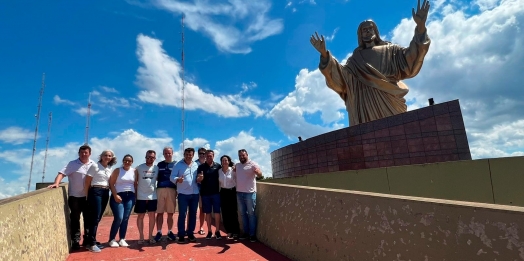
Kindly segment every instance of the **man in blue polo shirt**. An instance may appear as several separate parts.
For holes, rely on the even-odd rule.
[[[174,221],[173,220],[173,214],[175,213],[177,192],[175,183],[171,182],[170,177],[176,161],[173,160],[173,148],[169,147],[165,147],[163,150],[163,155],[165,159],[157,164],[159,171],[157,181],[157,215],[156,217],[157,233],[154,238],[155,242],[159,242],[162,237],[162,229],[165,211],[167,214],[167,225],[168,229],[167,238],[175,241],[176,237],[172,231]]]
[[[189,241],[194,242],[196,241],[194,234],[194,230],[196,226],[196,217],[199,198],[199,189],[197,185],[197,179],[202,179],[197,177],[197,171],[198,165],[192,160],[195,152],[194,148],[186,148],[184,152],[184,160],[178,162],[173,168],[170,179],[172,182],[177,184],[179,212],[177,224],[178,230],[178,243],[184,243],[186,234],[188,237]],[[187,229],[185,229],[186,217],[186,212],[188,217],[187,225]]]

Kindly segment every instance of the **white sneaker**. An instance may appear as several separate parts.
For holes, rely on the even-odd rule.
[[[112,240],[108,243],[110,247],[116,248],[120,246],[119,245],[115,239]]]
[[[119,239],[121,240],[117,243],[122,247],[128,247],[129,246],[125,240],[126,239]]]
[[[90,247],[89,246],[89,251],[96,253],[98,253],[102,251],[97,247],[99,246],[94,245]]]

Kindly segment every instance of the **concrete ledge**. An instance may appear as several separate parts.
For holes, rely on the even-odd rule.
[[[259,183],[257,199],[258,228],[257,237],[265,244],[294,260],[524,260],[524,243],[521,239],[524,235],[521,230],[524,225],[524,207],[504,206],[491,204],[432,199],[332,189],[325,189],[281,184]]]
[[[489,203],[511,205],[524,207],[524,191],[520,188],[524,181],[524,156],[503,158],[455,161],[426,164],[398,166],[393,167],[310,174],[303,176],[288,178],[280,178],[264,180],[259,183],[285,184],[337,189],[364,191],[409,196]]]
[[[67,191],[66,186],[62,185],[56,189],[43,189],[31,192],[6,199],[0,200],[0,260],[64,260],[68,257],[69,253],[68,223],[69,209],[67,205]]]

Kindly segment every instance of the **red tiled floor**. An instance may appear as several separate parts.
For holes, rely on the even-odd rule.
[[[193,261],[210,260],[216,261],[225,260],[257,260],[286,261],[290,260],[260,242],[252,243],[247,240],[237,241],[226,238],[224,232],[221,240],[212,239],[206,240],[204,235],[195,235],[197,239],[195,243],[179,244],[172,241],[163,241],[157,244],[145,244],[140,247],[137,243],[139,236],[136,224],[136,215],[132,215],[129,222],[126,239],[130,247],[126,248],[111,248],[107,246],[107,242],[110,228],[113,218],[111,217],[104,217],[100,223],[98,231],[97,240],[103,243],[105,247],[101,253],[93,253],[88,251],[83,247],[82,250],[70,253],[67,261],[90,260],[189,260]],[[148,217],[146,216],[144,220],[144,230],[147,230],[148,224]],[[165,220],[163,233],[165,236],[167,224]],[[176,233],[176,214],[175,216],[174,232]]]

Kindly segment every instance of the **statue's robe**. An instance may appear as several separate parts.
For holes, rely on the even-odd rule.
[[[406,112],[407,108],[404,97],[408,92],[408,87],[400,80],[411,78],[417,75],[422,66],[424,58],[429,48],[430,40],[426,32],[420,34],[416,32],[408,48],[389,43],[365,49],[357,48],[343,67],[329,52],[326,58],[321,57],[319,68],[326,79],[327,86],[339,94],[345,102],[351,126]]]

